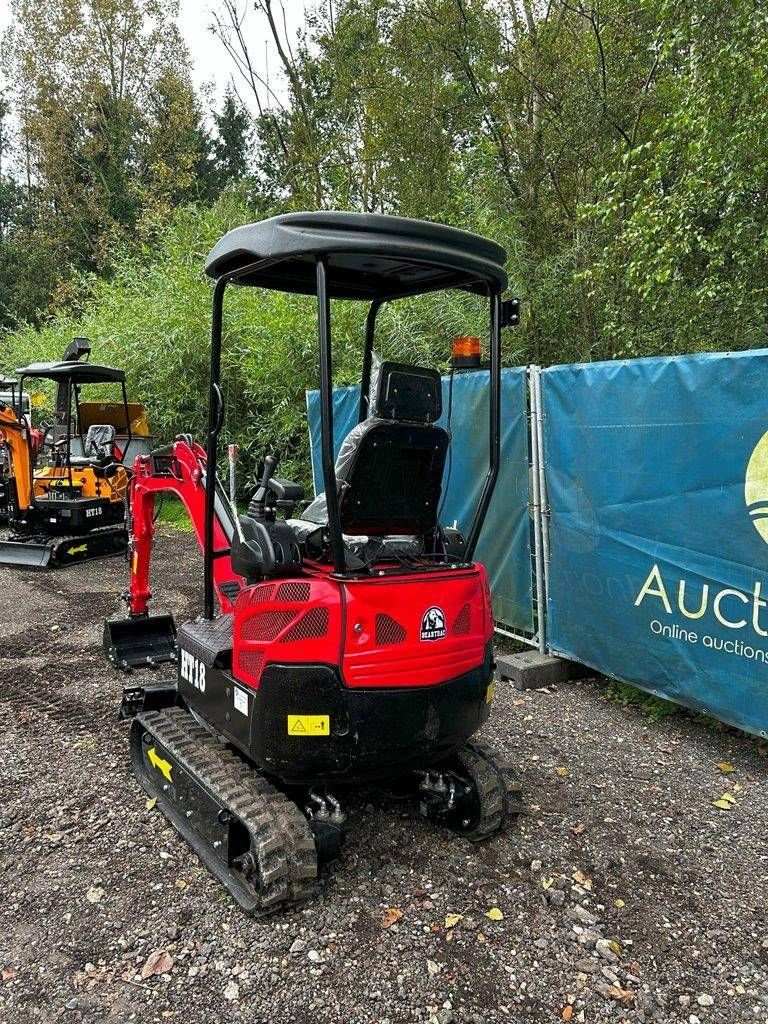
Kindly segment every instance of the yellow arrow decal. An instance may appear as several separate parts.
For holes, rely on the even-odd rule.
[[[85,553],[87,550],[87,544],[83,544],[76,547],[72,547],[66,550],[69,555],[73,555],[81,553]]]
[[[172,775],[171,777],[172,766],[170,762],[159,755],[153,746],[148,751],[148,757],[150,762],[155,768],[161,772],[168,782],[172,782]]]

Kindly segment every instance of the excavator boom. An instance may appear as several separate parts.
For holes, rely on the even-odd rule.
[[[155,497],[169,492],[181,500],[191,521],[199,546],[203,550],[206,467],[206,455],[201,446],[188,437],[179,437],[174,443],[135,460],[130,488],[131,518],[131,535],[129,540],[131,567],[129,591],[125,596],[129,613],[127,618],[105,622],[104,644],[108,659],[119,669],[126,671],[139,667],[154,667],[164,662],[175,662],[177,657],[176,629],[172,614],[149,615],[151,558],[155,529]],[[214,585],[222,614],[231,613],[243,580],[232,571],[229,555],[233,536],[238,527],[236,516],[222,488],[217,486],[214,527]]]

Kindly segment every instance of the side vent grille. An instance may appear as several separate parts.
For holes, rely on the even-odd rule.
[[[323,637],[328,633],[329,616],[327,608],[314,608],[305,613],[286,633],[281,639],[281,643],[285,643]]]
[[[455,620],[452,627],[452,631],[454,635],[464,635],[470,633],[470,604],[466,603],[461,610]]]
[[[403,643],[406,639],[407,634],[405,629],[395,620],[385,613],[377,613],[375,623],[375,637],[377,646],[388,646]]]
[[[244,650],[239,653],[238,662],[239,673],[244,676],[249,676],[257,680],[260,677],[264,662],[264,653],[257,651]]]
[[[296,613],[291,611],[283,611],[275,610],[255,614],[244,622],[241,632],[241,638],[245,641],[258,641],[267,642],[275,640],[284,629],[291,624],[296,617]]]
[[[276,596],[276,601],[293,602],[305,602],[309,600],[310,594],[310,584],[307,582],[286,582],[281,584],[278,588]]]
[[[271,600],[274,589],[274,584],[264,584],[255,587],[250,591],[249,602],[250,605],[264,603]]]

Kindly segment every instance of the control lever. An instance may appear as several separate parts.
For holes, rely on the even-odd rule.
[[[258,517],[260,517],[264,515],[269,486],[270,481],[274,475],[278,465],[278,459],[273,455],[266,455],[264,462],[264,466],[261,480],[249,504],[249,514]]]
[[[260,484],[260,490],[262,490],[266,493],[269,481],[273,477],[278,465],[278,459],[273,455],[267,455],[265,458],[262,478]]]

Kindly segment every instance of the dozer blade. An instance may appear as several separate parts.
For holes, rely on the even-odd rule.
[[[4,565],[32,569],[45,569],[50,565],[55,545],[51,541],[46,543],[4,540],[0,542],[0,565]]]
[[[103,645],[107,659],[118,669],[129,672],[135,668],[154,668],[161,664],[178,661],[175,620],[171,614],[149,616],[136,616],[115,620],[105,620],[104,625]]]

